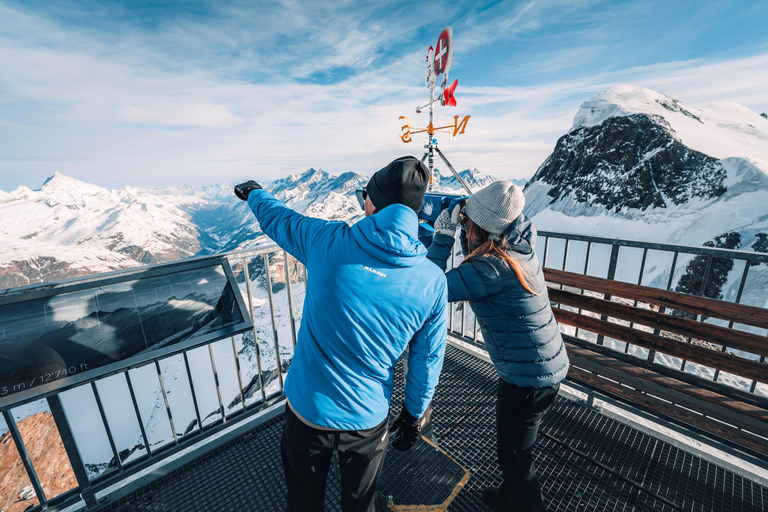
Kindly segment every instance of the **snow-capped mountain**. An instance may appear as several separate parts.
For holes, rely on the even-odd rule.
[[[660,93],[640,87],[617,86],[593,97],[582,105],[569,132],[560,138],[554,151],[540,167],[526,186],[526,213],[542,229],[690,245],[717,244],[716,240],[725,237],[732,241],[733,248],[754,249],[768,230],[768,119],[735,103],[693,108]]]
[[[254,246],[268,241],[247,206],[233,195],[233,184],[220,183],[196,187],[184,185],[172,188],[149,190],[128,187],[117,190],[109,190],[56,173],[37,190],[21,187],[12,192],[0,192],[0,288],[16,287],[161,262],[185,259],[195,255],[219,253]],[[314,217],[353,223],[363,216],[354,192],[366,185],[370,178],[351,172],[336,176],[322,170],[310,169],[302,174],[292,175],[263,185],[279,199],[298,212]],[[462,177],[474,191],[495,179],[471,169],[461,172]],[[459,191],[460,187],[451,175],[437,190]]]

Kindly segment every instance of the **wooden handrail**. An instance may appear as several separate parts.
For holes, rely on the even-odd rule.
[[[550,287],[548,291],[551,300],[558,303],[628,321],[688,337],[703,340],[723,346],[763,356],[768,356],[768,338],[758,335],[668,314],[641,308]]]
[[[762,308],[741,304],[736,304],[709,298],[692,296],[686,294],[588,276],[553,269],[545,268],[544,274],[547,281],[575,288],[589,290],[610,295],[667,307],[744,324],[768,329],[768,310]]]
[[[554,313],[557,320],[562,323],[608,336],[634,345],[680,358],[758,381],[768,383],[768,364],[750,360],[727,353],[714,350],[656,335],[595,318],[582,315],[562,309],[555,309]]]

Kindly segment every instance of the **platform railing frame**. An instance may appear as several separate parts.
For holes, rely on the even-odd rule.
[[[177,453],[196,442],[246,420],[284,399],[283,359],[278,338],[272,288],[273,272],[269,259],[279,254],[284,257],[283,271],[288,294],[291,337],[291,343],[295,348],[297,327],[293,301],[293,286],[298,285],[290,277],[289,254],[272,243],[258,248],[195,258],[187,261],[226,257],[234,273],[242,267],[235,279],[245,282],[248,308],[252,321],[260,397],[248,405],[245,399],[241,369],[234,335],[184,346],[177,350],[165,351],[158,357],[101,372],[97,370],[87,379],[11,402],[0,408],[0,413],[7,427],[39,503],[29,510],[60,510],[82,500],[88,509],[98,506],[97,493]],[[55,423],[78,485],[55,497],[47,496],[18,428],[12,410],[41,400],[45,401]],[[116,468],[90,479],[60,398],[61,393],[88,385],[95,400]],[[124,376],[146,454],[129,461],[124,461],[114,440],[112,431],[99,394],[98,381],[121,374]],[[145,428],[129,370],[153,366],[157,375],[173,440],[158,448],[152,447]],[[264,266],[279,389],[267,396],[258,339],[259,334],[255,320],[252,285],[249,264],[258,259]],[[180,438],[173,424],[173,416],[164,383],[160,362],[177,357],[182,357],[198,427]],[[201,416],[187,353],[207,345],[217,394],[220,418],[208,423]],[[230,338],[236,372],[240,407],[227,413],[219,387],[219,376],[213,351],[213,345],[222,341]],[[74,283],[90,283],[119,276],[124,270],[54,283],[46,286]],[[307,272],[300,266],[304,280]]]

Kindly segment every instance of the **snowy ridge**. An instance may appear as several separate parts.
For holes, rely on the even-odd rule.
[[[166,189],[146,190],[133,187],[109,190],[56,173],[37,190],[21,186],[11,193],[0,191],[0,288],[15,287],[168,261],[181,260],[197,255],[218,253],[247,248],[269,242],[245,203],[233,195],[233,184],[219,183],[196,187],[185,185]],[[261,185],[293,209],[309,216],[352,223],[364,217],[354,192],[367,184],[369,178],[352,172],[336,176],[319,169],[311,170]],[[471,169],[461,173],[472,189],[481,188],[494,179]],[[446,178],[447,190],[459,192],[458,183],[452,178]]]
[[[717,159],[738,157],[750,160],[757,167],[768,174],[768,119],[736,103],[713,104],[700,108],[689,107],[670,97],[652,90],[636,86],[620,85],[598,94],[583,104],[575,117],[570,133],[581,127],[590,127],[600,125],[608,118],[638,114],[656,115],[664,119],[681,142],[691,149]]]

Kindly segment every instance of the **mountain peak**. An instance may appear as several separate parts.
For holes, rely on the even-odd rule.
[[[75,195],[82,195],[86,194],[90,195],[108,193],[106,189],[98,186],[83,182],[65,175],[57,171],[43,183],[40,191],[47,193],[67,193]]]
[[[608,119],[639,115],[647,117],[670,132],[673,137],[691,149],[717,159],[736,157],[748,159],[768,174],[768,122],[760,115],[737,103],[711,104],[701,108],[690,107],[669,96],[643,87],[627,85],[618,85],[594,96],[582,104],[574,119],[570,134],[580,129],[598,126]]]

